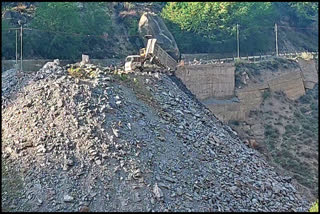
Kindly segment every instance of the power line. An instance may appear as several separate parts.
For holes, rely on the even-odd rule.
[[[291,29],[289,28],[302,29],[311,29],[315,30],[317,28],[304,28],[298,27],[284,26],[278,25],[278,29],[279,27],[283,28],[286,28]]]

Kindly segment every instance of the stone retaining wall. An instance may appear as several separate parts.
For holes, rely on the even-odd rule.
[[[235,77],[234,79],[235,72],[235,68],[234,64],[228,63],[224,64],[220,64],[200,65],[187,65],[179,67],[176,72],[176,76],[181,79],[188,89],[200,100],[202,100],[213,97],[222,99],[234,96],[235,82]]]
[[[288,70],[280,71],[280,73],[276,73],[274,78],[268,77],[263,83],[251,85],[248,87],[241,89],[234,89],[234,66],[230,64],[214,65],[196,65],[180,67],[178,70],[176,75],[180,78],[191,92],[196,95],[197,98],[203,101],[210,98],[228,98],[234,94],[237,96],[240,102],[236,103],[214,104],[205,104],[221,121],[238,120],[245,120],[251,110],[258,109],[263,100],[262,94],[266,90],[277,91],[281,90],[291,99],[295,100],[304,95],[305,93],[305,88],[312,89],[317,82],[318,84],[318,74],[317,65],[315,60],[308,61],[299,59],[300,68]]]
[[[306,61],[308,60],[299,59],[298,61],[300,68],[301,68],[304,81],[304,84],[305,88],[310,89],[312,89],[317,82],[318,84],[318,69],[317,60],[312,60]]]

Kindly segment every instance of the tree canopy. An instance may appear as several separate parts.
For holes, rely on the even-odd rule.
[[[241,48],[247,52],[262,52],[271,51],[270,48],[274,42],[274,24],[287,15],[298,27],[305,26],[318,20],[318,2],[169,2],[163,9],[161,15],[166,20],[168,25],[174,36],[182,39],[182,43],[177,45],[188,48],[187,52],[193,49],[192,44],[185,44],[185,41],[192,38],[191,33],[194,37],[203,38],[193,42],[198,44],[199,40],[203,41],[203,47],[210,45],[215,46],[210,49],[216,51],[227,51],[234,52],[236,29],[238,23],[240,27],[240,40],[247,45]],[[206,43],[204,38],[207,38]]]

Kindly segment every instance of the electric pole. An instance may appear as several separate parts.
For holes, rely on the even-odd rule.
[[[277,31],[277,25],[275,22],[275,35],[276,49],[276,56],[278,56],[278,44]]]
[[[18,49],[17,51],[18,41],[18,29],[16,29],[16,63],[15,63],[17,67],[18,62],[18,58],[17,53]]]
[[[23,31],[22,25],[22,23],[20,28],[21,30],[21,61],[20,59],[21,67],[21,72],[23,69],[22,64],[22,60],[23,54],[22,56],[23,50],[22,52],[23,38],[23,34],[22,29]]]
[[[239,26],[237,23],[237,54],[238,60],[240,58],[239,51]]]

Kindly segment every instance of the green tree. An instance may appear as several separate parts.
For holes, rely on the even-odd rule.
[[[170,2],[162,9],[162,16],[167,20],[179,26],[182,31],[192,32],[204,38],[207,38],[215,43],[219,46],[235,46],[236,24],[240,24],[241,30],[241,39],[245,42],[250,41],[249,45],[241,49],[246,51],[255,50],[262,50],[266,48],[271,41],[270,36],[266,36],[266,31],[268,30],[272,34],[272,29],[267,29],[264,26],[269,26],[272,28],[274,21],[272,17],[275,12],[273,5],[269,2]]]
[[[110,12],[108,8],[109,3],[103,2],[83,2],[83,7],[81,15],[82,17],[83,32],[81,33],[92,35],[109,35],[107,39],[112,35],[113,29],[112,31]],[[106,46],[106,42],[103,38],[96,36],[92,37],[83,37],[83,43],[82,41],[81,51],[86,53],[92,56],[98,57],[102,57],[104,56],[103,52],[99,50]]]
[[[182,30],[192,31],[212,39],[215,39],[221,37],[235,35],[236,31],[235,24],[239,23],[244,26],[251,26],[258,25],[262,26],[273,22],[271,20],[264,17],[269,16],[273,13],[273,8],[271,2],[197,2],[171,2],[166,5],[162,11],[162,16],[167,19],[179,25]]]
[[[9,28],[12,27],[11,25],[6,19],[2,18],[1,32],[2,36],[1,44],[2,50],[2,57],[6,58],[7,59],[13,59],[13,57],[15,54],[15,33],[14,31],[10,31]]]
[[[85,2],[81,3],[71,2],[41,2],[38,6],[34,18],[31,22],[31,27],[40,30],[26,33],[28,39],[26,41],[26,50],[33,50],[28,53],[32,56],[34,55],[47,58],[79,59],[82,53],[86,53],[94,57],[102,57],[105,55],[101,51],[106,44],[105,38],[98,36],[111,32],[111,19],[109,15],[108,4],[110,3],[100,2]],[[86,36],[88,35],[95,35],[93,36]]]
[[[41,31],[33,31],[26,34],[26,46],[25,50],[33,50],[30,54],[47,58],[74,58],[80,55],[79,49],[80,49],[79,44],[82,38],[71,34],[81,33],[83,31],[83,27],[76,3],[72,2],[41,2],[38,6],[34,18],[31,22],[31,27]],[[60,32],[62,33],[55,33]]]
[[[318,2],[290,2],[287,4],[289,4],[291,8],[295,9],[295,12],[296,10],[298,16],[308,21],[317,21],[318,19]]]

